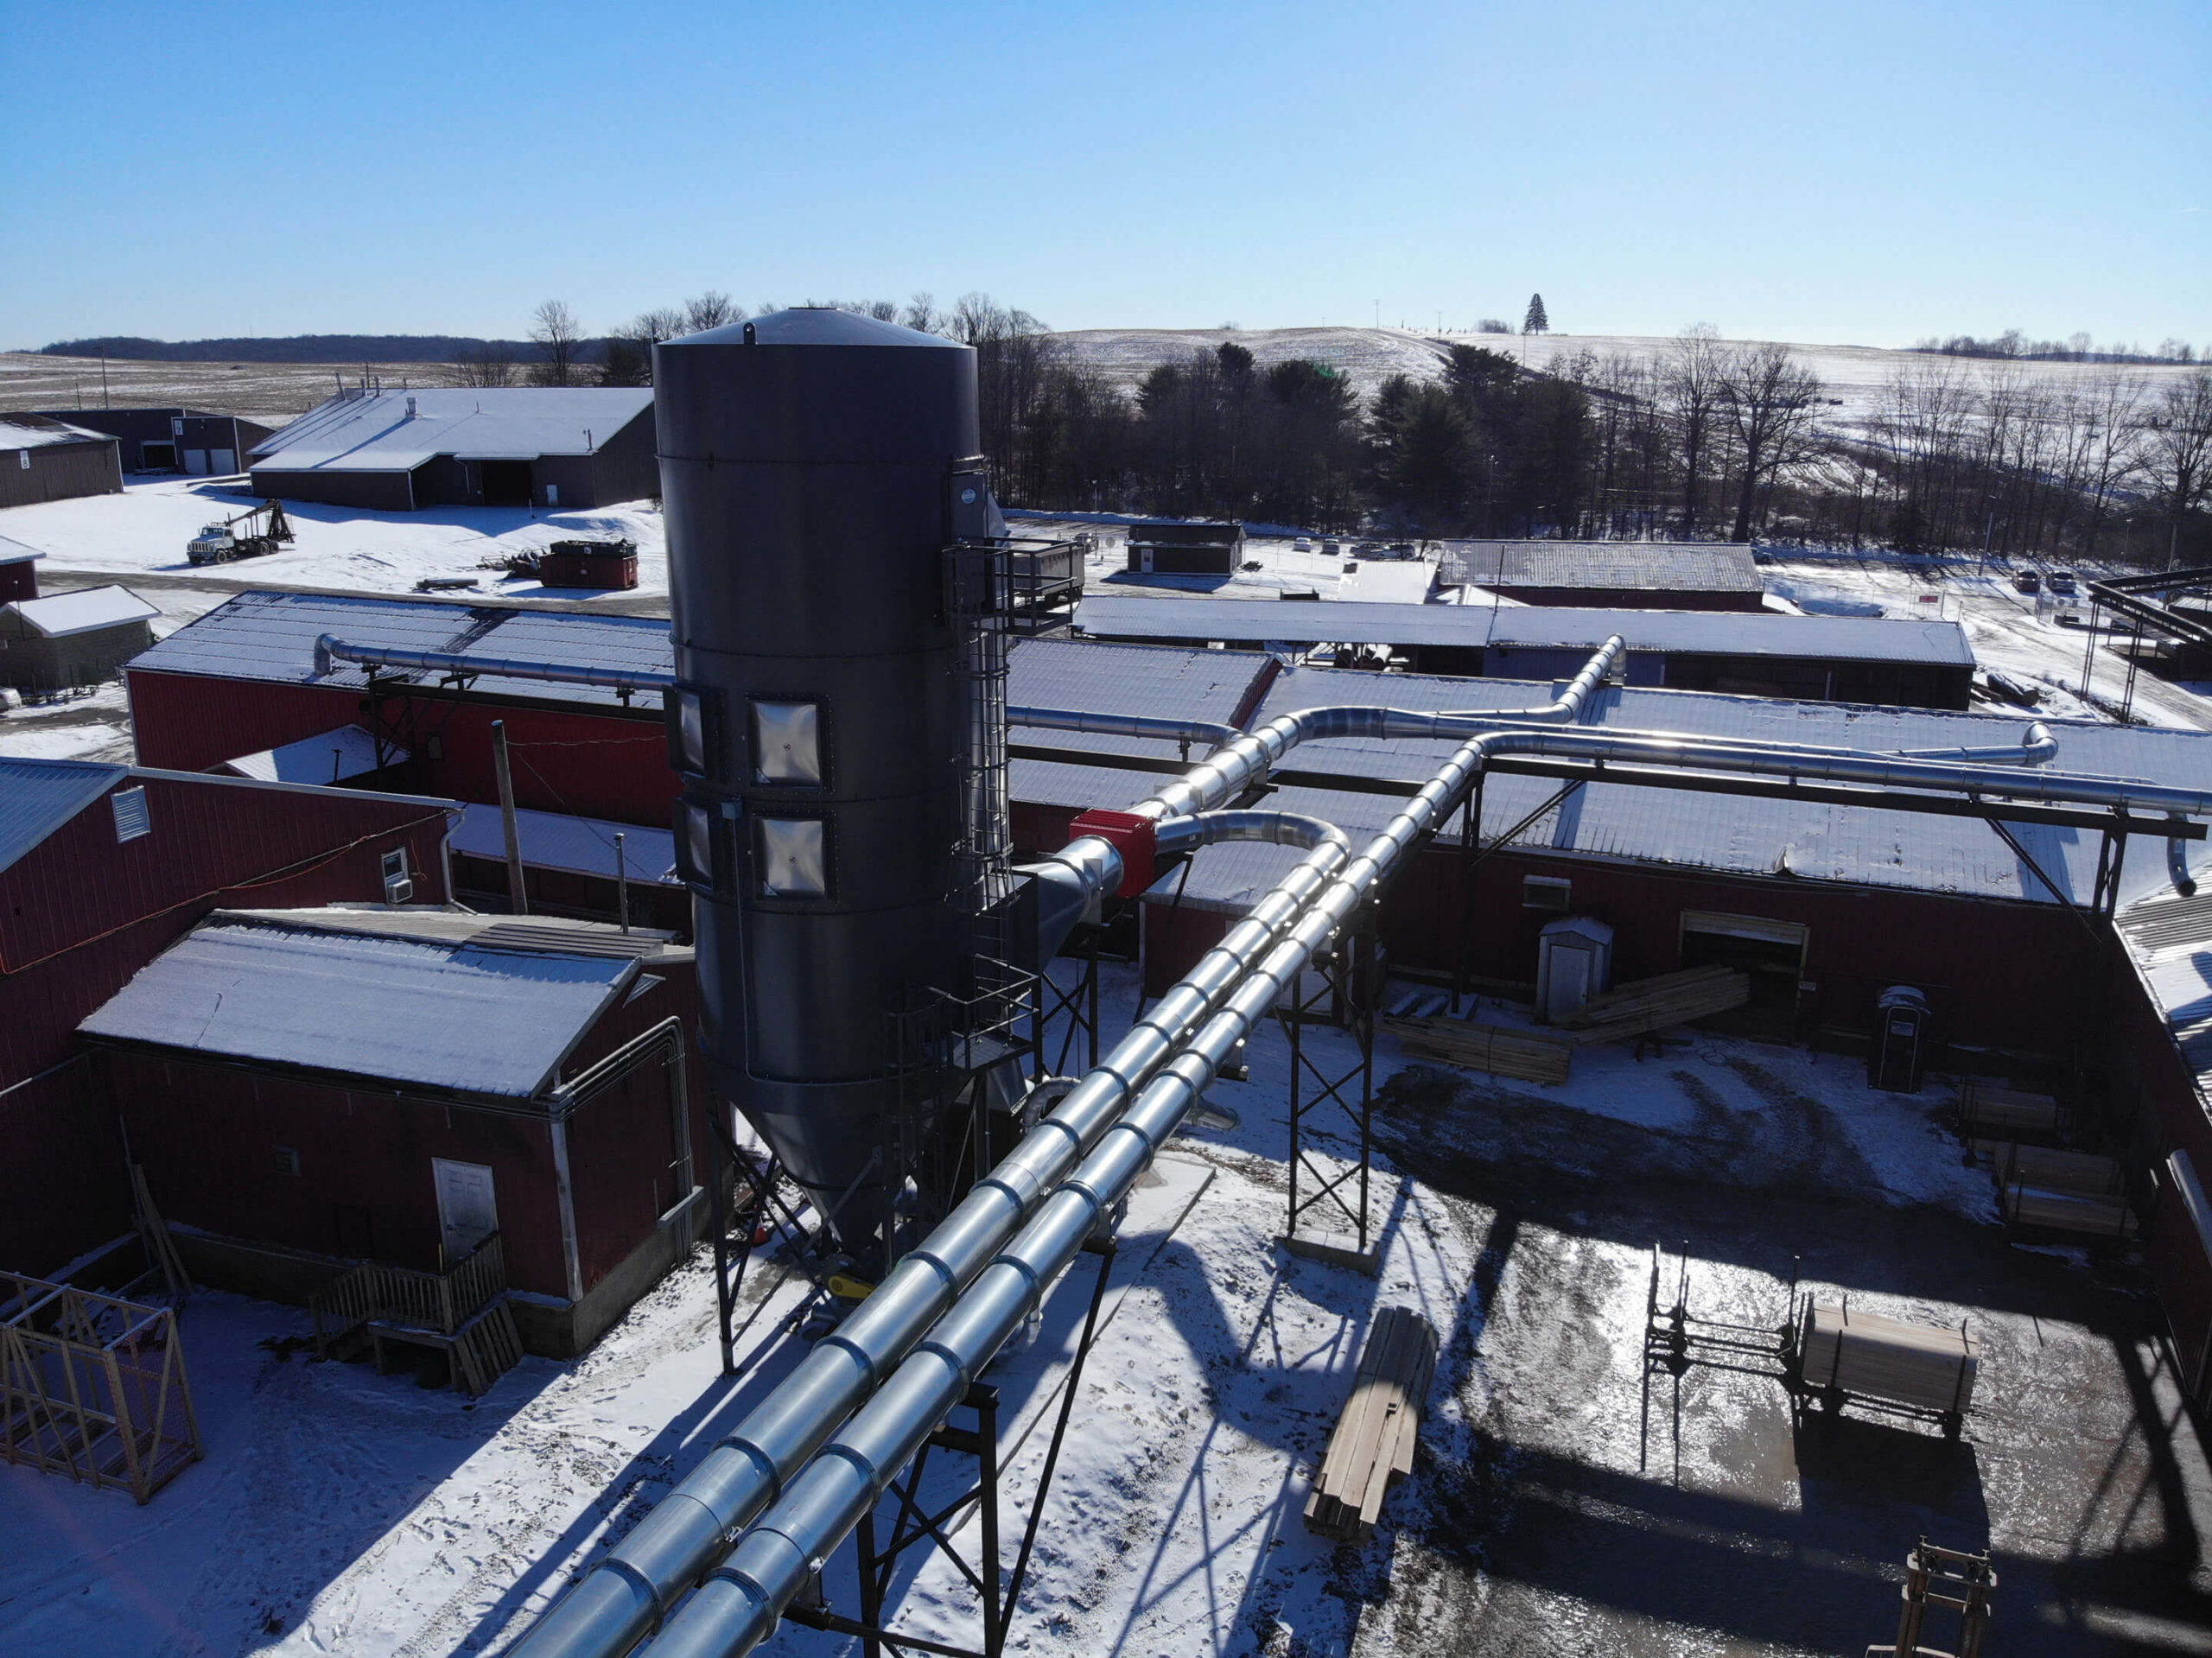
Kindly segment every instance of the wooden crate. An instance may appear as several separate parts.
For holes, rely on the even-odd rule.
[[[1567,1081],[1573,1053],[1573,1041],[1558,1035],[1526,1029],[1440,1018],[1408,1019],[1385,1016],[1379,1021],[1383,1028],[1399,1039],[1408,1058],[1459,1066],[1513,1079],[1552,1084]]]
[[[1682,971],[1630,982],[1594,998],[1556,1023],[1578,1044],[1615,1040],[1679,1025],[1745,1005],[1750,999],[1749,975],[1726,967],[1716,966]]]
[[[1308,1529],[1340,1540],[1362,1541],[1370,1535],[1390,1484],[1411,1471],[1420,1421],[1437,1357],[1437,1337],[1427,1320],[1413,1309],[1395,1306],[1382,1309],[1370,1328],[1357,1370],[1350,1400],[1334,1431],[1304,1513]]]
[[[1808,1302],[1799,1331],[1803,1385],[1815,1390],[1834,1387],[1852,1394],[1924,1411],[1963,1413],[1969,1407],[1978,1369],[1979,1342],[1962,1330],[1911,1324],[1840,1305]]]

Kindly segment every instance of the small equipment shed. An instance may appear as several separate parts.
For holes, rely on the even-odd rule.
[[[1144,520],[1130,525],[1128,540],[1128,570],[1148,574],[1227,575],[1235,572],[1242,560],[1246,532],[1241,521]]]
[[[122,666],[153,644],[149,623],[159,609],[124,587],[112,585],[0,603],[0,683],[27,690],[56,690],[118,678]]]

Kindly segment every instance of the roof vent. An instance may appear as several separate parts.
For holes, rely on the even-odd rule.
[[[410,419],[416,417],[416,400],[412,395],[406,398],[406,417]]]
[[[118,842],[122,843],[150,834],[150,817],[145,789],[143,785],[118,791],[110,797]]]

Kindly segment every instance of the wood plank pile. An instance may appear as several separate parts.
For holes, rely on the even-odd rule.
[[[2061,1109],[2054,1096],[2007,1089],[1977,1078],[1969,1078],[1961,1085],[1959,1103],[1961,1123],[1970,1133],[1978,1130],[1995,1130],[2011,1133],[2053,1133],[2061,1126]]]
[[[1433,1375],[1438,1348],[1434,1331],[1424,1317],[1409,1307],[1382,1308],[1373,1323],[1357,1370],[1350,1401],[1332,1435],[1304,1513],[1308,1529],[1338,1540],[1362,1542],[1370,1535],[1390,1484],[1410,1471],[1423,1405]]]
[[[2018,1185],[2085,1196],[2103,1197],[2120,1195],[2124,1186],[2120,1166],[2116,1157],[2008,1142],[1996,1146],[1991,1153],[1995,1178],[2000,1188]]]
[[[2002,1190],[2002,1207],[2005,1218],[2011,1223],[2101,1236],[2125,1236],[2133,1231],[2135,1219],[2124,1197],[2116,1194],[2089,1194],[2017,1183]]]
[[[1668,974],[1626,983],[1590,1000],[1583,1007],[1557,1021],[1577,1044],[1610,1041],[1676,1026],[1745,1005],[1751,996],[1749,975],[1720,965]]]
[[[1978,1367],[1979,1343],[1961,1329],[1937,1328],[1911,1324],[1840,1306],[1808,1303],[1799,1337],[1804,1385],[1817,1389],[1834,1386],[1847,1393],[1927,1411],[1964,1413],[1969,1407]]]
[[[1573,1042],[1560,1036],[1534,1030],[1441,1018],[1396,1018],[1385,1016],[1379,1023],[1400,1039],[1408,1058],[1457,1065],[1504,1077],[1541,1083],[1563,1083],[1568,1078],[1573,1051]]]

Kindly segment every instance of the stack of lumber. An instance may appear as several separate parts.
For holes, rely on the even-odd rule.
[[[2002,1189],[2002,1208],[2006,1220],[2016,1223],[2103,1236],[2124,1236],[2133,1229],[2133,1217],[2123,1196],[2116,1194],[2091,1194],[2017,1183]]]
[[[2012,1133],[2054,1133],[2060,1124],[2060,1107],[2053,1096],[2007,1089],[1972,1077],[1961,1085],[1959,1105],[1961,1125],[1969,1132],[1992,1129]]]
[[[1371,1327],[1357,1368],[1350,1401],[1329,1442],[1319,1477],[1304,1512],[1309,1530],[1341,1540],[1361,1542],[1370,1535],[1391,1483],[1410,1472],[1422,1407],[1433,1375],[1438,1340],[1427,1320],[1410,1307],[1383,1308]]]
[[[1799,1337],[1803,1382],[1810,1388],[1838,1388],[1846,1393],[1923,1410],[1965,1413],[1969,1405],[1978,1366],[1979,1342],[1961,1330],[1919,1325],[1853,1310],[1845,1306],[1808,1303]]]
[[[1557,1022],[1576,1044],[1610,1041],[1669,1027],[1745,1005],[1750,998],[1749,975],[1726,967],[1714,966],[1656,976],[1627,983],[1595,997]]]
[[[1989,1146],[1993,1172],[2000,1189],[2019,1185],[2085,1196],[2107,1197],[2120,1194],[2125,1185],[2118,1159],[2105,1155],[2005,1142]]]
[[[1567,1080],[1573,1051],[1572,1041],[1556,1035],[1529,1029],[1440,1018],[1385,1018],[1380,1021],[1384,1028],[1399,1038],[1408,1058],[1452,1064],[1510,1078],[1542,1083],[1562,1083]]]

